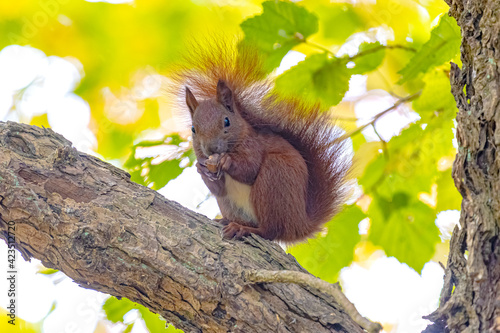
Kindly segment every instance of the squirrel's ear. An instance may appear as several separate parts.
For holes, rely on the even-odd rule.
[[[186,87],[186,103],[189,109],[191,116],[195,115],[194,114],[195,109],[198,107],[198,103],[196,99],[189,89],[190,88]]]
[[[233,112],[233,95],[231,90],[230,89],[223,80],[219,80],[217,86],[217,101],[222,104],[225,108],[231,112]]]

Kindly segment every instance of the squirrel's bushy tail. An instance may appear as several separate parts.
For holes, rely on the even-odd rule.
[[[271,131],[285,138],[300,152],[307,164],[309,180],[306,206],[309,219],[306,234],[298,237],[303,238],[318,230],[321,225],[331,219],[344,202],[346,195],[346,177],[350,169],[352,156],[346,149],[346,143],[338,140],[342,134],[342,130],[335,126],[332,117],[317,104],[312,104],[296,98],[283,97],[273,91],[273,83],[266,75],[263,64],[257,50],[248,46],[239,46],[235,43],[215,42],[210,41],[206,47],[198,44],[191,48],[192,52],[186,56],[184,64],[174,75],[174,80],[181,86],[187,85],[197,97],[205,99],[216,97],[217,82],[222,79],[233,90],[238,109],[245,120],[256,130]]]
[[[234,94],[242,99],[253,95],[255,99],[262,99],[267,93],[269,85],[266,79],[266,73],[257,50],[251,46],[233,41],[227,41],[223,38],[214,37],[204,42],[194,41],[185,48],[190,52],[183,55],[183,59],[179,66],[175,67],[171,76],[177,87],[182,86],[179,91],[183,94],[185,90],[183,86],[188,86],[197,98],[207,99],[216,96],[216,87],[219,80],[225,81],[232,90]]]
[[[307,164],[309,179],[306,207],[310,222],[311,232],[316,232],[321,225],[331,219],[338,211],[344,202],[347,194],[346,178],[351,166],[352,154],[346,150],[346,141],[338,141],[344,131],[336,126],[331,116],[321,108],[319,104],[311,105],[296,99],[284,99],[271,94],[264,101],[265,110],[272,111],[264,118],[273,117],[268,121],[275,124],[274,117],[284,116],[285,121],[281,120],[274,130],[287,140],[300,152]]]

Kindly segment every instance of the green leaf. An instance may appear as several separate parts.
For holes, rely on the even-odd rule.
[[[309,36],[318,31],[318,20],[316,16],[305,9],[292,2],[282,1],[267,1],[262,4],[263,10],[262,14],[248,19],[241,23],[241,27],[245,35],[245,40],[257,46],[262,52],[268,56],[267,63],[269,71],[276,67],[280,64],[282,58],[295,46],[301,43]]]
[[[118,299],[115,297],[111,297],[103,304],[103,309],[105,312],[108,319],[114,323],[119,322],[123,322],[125,314],[134,309],[138,310],[148,329],[152,333],[162,332],[169,333],[182,333],[182,331],[176,329],[171,325],[167,327],[167,322],[159,315],[152,312],[144,306],[133,302],[126,298]],[[134,323],[127,326],[126,330],[130,330],[133,327]]]
[[[305,268],[312,274],[330,282],[336,281],[340,269],[350,264],[353,259],[355,246],[360,240],[359,230],[358,225],[366,216],[357,206],[353,205],[347,207],[326,225],[328,232],[326,236],[309,239],[308,243],[300,244],[288,250],[298,261]]]
[[[146,186],[152,185],[153,189],[157,190],[165,186],[171,180],[180,175],[185,167],[193,165],[195,158],[192,148],[187,149],[181,146],[185,141],[177,134],[171,134],[158,141],[143,141],[134,145],[131,154],[123,166],[130,172],[131,180],[139,184]],[[158,156],[140,158],[136,158],[136,153],[138,149],[146,149],[165,145],[170,146],[174,149],[178,149],[178,153],[166,160],[156,163]],[[188,163],[181,167],[181,162],[187,158]]]
[[[430,192],[431,186],[438,177],[437,163],[441,157],[448,156],[453,153],[454,149],[452,145],[453,136],[452,127],[452,118],[444,117],[433,118],[424,128],[422,121],[411,125],[398,136],[391,139],[387,146],[388,150],[389,160],[385,166],[385,175],[382,181],[377,188],[377,193],[384,195],[389,198],[396,192],[401,190],[412,194],[415,198],[421,192]]]
[[[144,306],[138,305],[138,309],[144,322],[145,322],[146,326],[151,333],[162,332],[174,333],[175,332],[182,333],[182,331],[174,328],[176,327],[169,324],[167,328],[167,322],[159,315],[152,312]]]
[[[363,145],[367,143],[367,141],[364,135],[353,135],[355,136],[351,136],[352,143],[354,151],[357,152]],[[347,127],[346,130],[348,130]],[[357,127],[352,127],[355,128]]]
[[[327,54],[323,53],[309,56],[305,60],[300,62],[279,76],[276,81],[276,88],[281,92],[286,94],[295,95],[297,94],[304,95],[311,91],[312,81],[312,74],[324,67],[328,62],[328,58]]]
[[[385,55],[385,48],[378,42],[374,43],[362,43],[359,48],[358,53],[352,60],[356,66],[351,69],[352,74],[364,74],[374,70],[381,65],[384,59]]]
[[[387,151],[388,159],[381,155],[365,169],[365,174],[360,180],[360,184],[364,186],[365,193],[373,197],[367,214],[371,221],[371,225],[369,233],[369,240],[383,248],[387,255],[396,257],[400,261],[408,264],[417,271],[421,270],[425,262],[432,258],[436,243],[440,241],[438,230],[434,222],[436,218],[436,210],[419,201],[419,196],[422,192],[429,193],[432,186],[442,174],[438,169],[438,161],[444,156],[450,156],[454,151],[452,144],[453,134],[451,130],[453,117],[448,113],[444,113],[438,117],[433,117],[427,124],[420,121],[411,125],[398,136],[391,139],[387,144]]]
[[[440,176],[437,181],[437,204],[436,209],[437,211],[452,210],[460,210],[461,208],[462,197],[455,186],[451,173],[451,169],[446,171],[442,172]]]
[[[399,85],[409,80],[416,78],[418,74],[427,72],[431,68],[442,64],[450,60],[459,53],[461,39],[460,30],[454,19],[445,14],[441,18],[439,23],[431,32],[431,37],[413,57],[403,69],[399,72],[402,76],[399,82]]]
[[[431,259],[435,251],[435,246],[440,240],[439,235],[439,231],[434,222],[436,218],[435,211],[423,203],[416,201],[411,202],[411,198],[403,192],[397,192],[390,201],[383,198],[375,198],[371,205],[368,212],[371,222],[368,239],[374,244],[382,247],[388,256],[393,256],[403,263],[405,263],[420,273],[425,263]]]
[[[115,297],[111,297],[103,304],[103,309],[107,317],[111,322],[115,323],[119,322],[123,322],[123,318],[125,314],[127,314],[130,310],[135,309],[137,305],[128,299],[127,298],[123,298],[120,300]]]
[[[322,7],[315,11],[320,15],[321,22],[322,20],[323,34],[324,38],[332,40],[335,43],[340,44],[344,42],[349,36],[358,31],[364,30],[364,22],[362,17],[360,16],[352,5],[345,3],[336,4],[331,2],[328,6]]]
[[[180,175],[184,169],[180,167],[181,159],[174,159],[165,161],[157,165],[149,165],[148,182],[154,183],[152,188],[156,190],[160,189],[166,185],[170,180],[174,179]]]
[[[363,175],[365,175],[364,171],[366,170],[368,166],[372,167],[371,164],[374,160],[380,157],[383,146],[381,142],[378,141],[366,142],[359,144],[359,141],[356,142],[353,137],[353,145],[355,150],[354,161],[355,166],[352,171],[352,176],[358,178]],[[363,135],[358,135],[355,137],[363,137]],[[374,172],[371,168],[370,172],[373,173]]]
[[[313,85],[318,96],[326,105],[331,106],[338,104],[343,98],[349,87],[349,82],[351,74],[347,68],[345,60],[338,59],[334,59],[314,73],[313,74]]]
[[[366,194],[376,193],[390,199],[397,191],[407,192],[416,198],[420,192],[430,192],[431,186],[440,175],[436,165],[443,156],[449,156],[455,153],[452,143],[453,137],[453,112],[444,112],[425,123],[420,121],[411,125],[402,131],[400,135],[392,138],[387,144],[388,161],[382,153],[371,163],[366,166],[364,174],[358,181],[362,185]]]
[[[342,99],[349,86],[349,81],[351,74],[349,70],[346,66],[347,60],[340,58],[329,58],[326,53],[311,55],[310,56],[278,77],[276,81],[276,89],[278,93],[290,96],[296,96],[300,95],[303,99],[314,100],[319,100],[326,106],[337,105]]]
[[[37,273],[46,275],[50,275],[58,272],[60,271],[55,269],[49,268],[45,268],[44,266],[44,268],[38,271]]]
[[[435,111],[451,108],[455,108],[456,106],[455,100],[451,92],[451,85],[448,76],[442,71],[435,70],[426,74],[423,79],[425,86],[420,97],[413,102],[413,109],[421,114],[422,117],[426,113],[431,114]]]
[[[384,172],[386,165],[386,160],[382,154],[379,154],[374,161],[367,165],[364,172],[363,176],[359,180],[359,184],[363,186],[365,193],[370,193],[375,186],[382,180],[383,180]]]
[[[132,324],[129,324],[123,332],[123,333],[127,333],[131,332],[134,326],[134,323],[130,323]]]

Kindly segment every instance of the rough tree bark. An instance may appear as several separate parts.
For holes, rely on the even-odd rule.
[[[26,259],[33,257],[41,260],[44,265],[61,270],[83,287],[101,291],[117,296],[124,296],[149,308],[186,332],[364,332],[332,298],[313,289],[292,284],[276,283],[250,284],[244,280],[244,273],[253,270],[291,270],[304,272],[292,256],[288,255],[277,245],[257,237],[250,237],[243,241],[226,241],[221,238],[220,227],[214,222],[167,200],[154,191],[131,182],[127,173],[93,157],[77,152],[66,139],[50,130],[21,124],[0,122],[0,238],[7,239],[8,223],[15,225],[16,246]]]
[[[449,258],[445,272],[445,281],[440,300],[440,307],[428,317],[434,324],[428,327],[426,332],[500,332],[500,170],[500,0],[446,0],[450,7],[450,15],[456,19],[462,34],[461,57],[463,64],[461,70],[456,64],[452,64],[451,75],[452,92],[455,97],[459,111],[457,115],[457,127],[458,153],[454,164],[453,175],[456,185],[463,197],[460,221],[460,228],[455,228],[451,242]]]

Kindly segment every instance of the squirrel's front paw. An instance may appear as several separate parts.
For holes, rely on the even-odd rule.
[[[240,239],[244,237],[244,236],[248,236],[250,233],[246,227],[235,222],[231,222],[223,228],[223,237],[227,239]]]
[[[231,158],[227,153],[223,153],[220,158],[219,163],[219,170],[226,171],[228,171],[232,163],[232,159]]]
[[[217,174],[213,173],[204,165],[199,162],[198,161],[196,165],[197,169],[198,173],[199,173],[207,177],[209,180],[214,181],[220,179]]]

